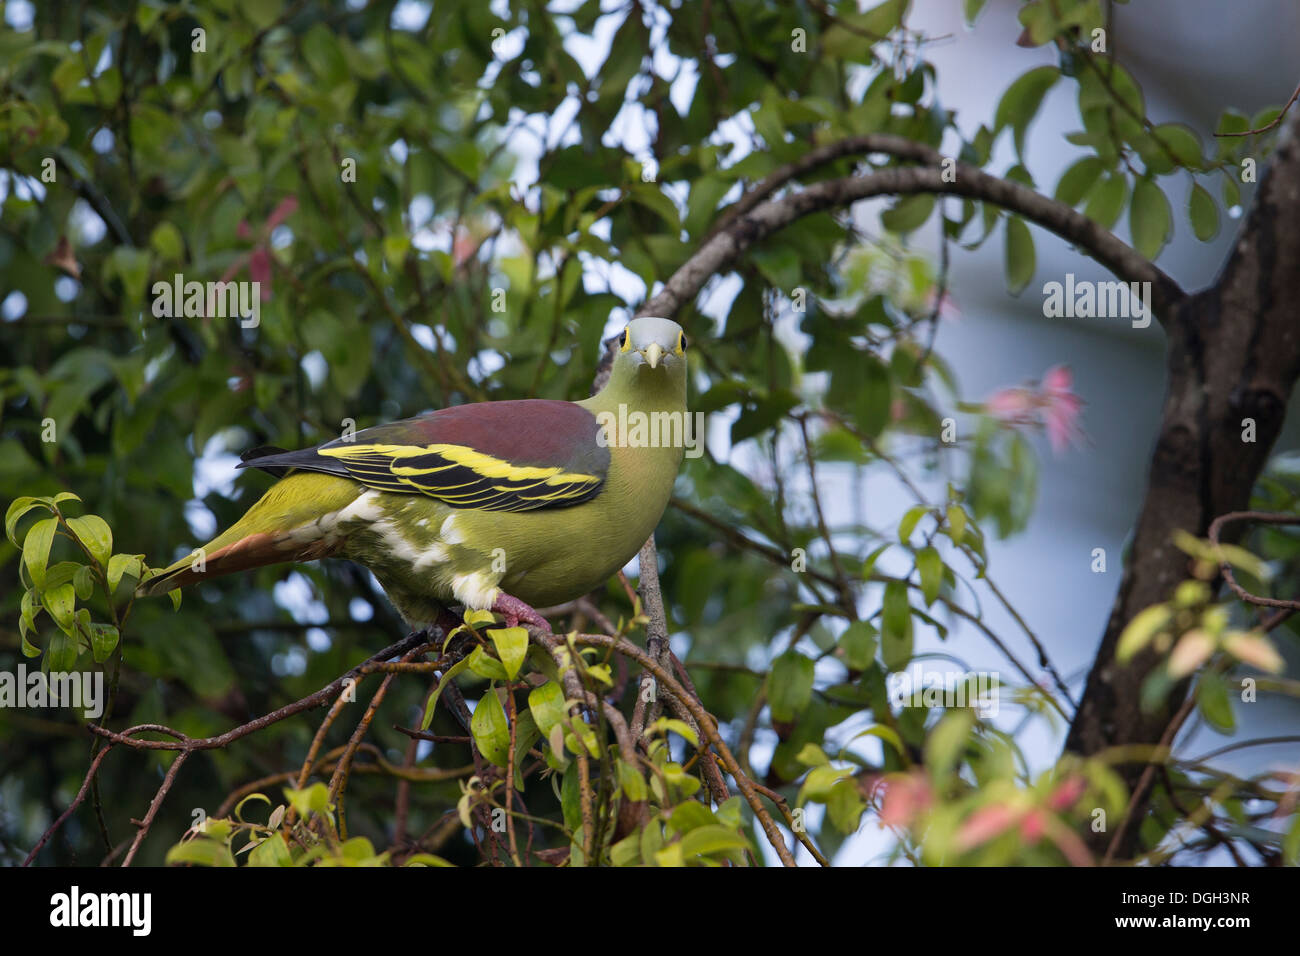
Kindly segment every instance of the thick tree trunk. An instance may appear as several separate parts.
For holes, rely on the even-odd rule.
[[[1188,560],[1170,541],[1179,528],[1203,537],[1212,519],[1225,512],[1244,508],[1279,433],[1300,368],[1300,113],[1292,115],[1227,262],[1214,285],[1177,303],[1164,323],[1168,339],[1168,383],[1161,424],[1133,546],[1107,627],[1066,742],[1067,751],[1093,755],[1114,746],[1159,743],[1186,691],[1182,689],[1161,712],[1143,713],[1139,703],[1141,683],[1156,661],[1149,654],[1122,668],[1113,658],[1120,633],[1138,611],[1168,598],[1173,588],[1188,575]],[[1126,827],[1116,847],[1119,859],[1130,856],[1136,846],[1137,825]],[[1136,763],[1123,769],[1130,787],[1135,785],[1144,767]],[[1255,422],[1255,442],[1243,440],[1246,418]],[[1096,835],[1097,846],[1104,850],[1114,837],[1114,833]],[[1143,815],[1140,805],[1127,822],[1135,824]]]

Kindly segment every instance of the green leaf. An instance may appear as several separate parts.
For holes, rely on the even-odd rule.
[[[910,0],[886,0],[856,16],[855,24],[866,33],[879,37],[884,37],[902,25],[903,18]]]
[[[949,711],[928,736],[925,745],[925,764],[936,780],[942,780],[953,769],[969,737],[975,718],[973,711],[969,709]]]
[[[129,575],[137,580],[141,577],[143,565],[142,555],[115,554],[109,560],[106,575],[110,598],[115,593],[124,575]]]
[[[1236,723],[1227,685],[1220,675],[1211,671],[1205,671],[1199,680],[1197,686],[1197,704],[1206,721],[1220,731],[1229,732],[1235,730]]]
[[[38,507],[49,508],[44,502],[34,497],[28,496],[15,499],[8,508],[5,520],[5,532],[7,537],[16,547],[21,543],[16,536],[16,526],[21,517],[29,511]]]
[[[1211,240],[1218,234],[1220,226],[1218,209],[1216,203],[1207,190],[1198,183],[1194,183],[1189,196],[1188,213],[1194,232],[1198,240],[1205,242]]]
[[[39,593],[30,589],[24,591],[20,603],[20,611],[19,628],[23,653],[29,657],[38,657],[41,651],[27,639],[27,632],[36,630],[35,619],[42,609],[39,600]]]
[[[955,504],[949,506],[947,510],[947,523],[949,536],[955,546],[961,546],[964,540],[967,521],[967,515],[961,506]]]
[[[564,694],[559,684],[553,681],[549,681],[529,692],[528,699],[528,707],[543,735],[549,737],[553,729],[562,723],[566,715],[566,707]]]
[[[58,524],[58,519],[52,517],[38,522],[29,529],[23,543],[23,562],[32,585],[38,589],[44,586],[46,569],[52,543]]]
[[[963,12],[966,25],[973,26],[977,18],[987,4],[988,0],[963,0]]]
[[[854,740],[864,736],[873,736],[891,744],[898,754],[905,754],[905,748],[897,732],[891,728],[883,725],[875,725],[855,735]]]
[[[891,545],[887,543],[876,548],[864,559],[860,573],[862,580],[869,580],[874,572],[875,565],[879,558]]]
[[[479,676],[492,681],[507,680],[504,666],[500,661],[488,654],[484,648],[476,645],[466,659],[470,671]]]
[[[312,814],[328,815],[331,809],[329,798],[329,789],[323,782],[317,782],[303,789],[283,788],[283,792],[290,807],[304,820]]]
[[[293,867],[293,861],[288,845],[283,835],[277,832],[272,834],[249,852],[248,865],[255,867]]]
[[[906,582],[894,581],[886,585],[882,608],[881,646],[884,663],[890,671],[900,670],[911,660],[913,652],[913,624]]]
[[[831,822],[841,833],[850,834],[856,832],[861,822],[861,818],[866,809],[866,805],[857,787],[850,781],[845,780],[833,787],[826,802],[827,812]]]
[[[898,524],[898,536],[900,543],[906,544],[920,519],[930,512],[929,505],[915,505],[908,510]]]
[[[243,822],[242,810],[247,803],[257,801],[264,803],[269,807],[273,806],[271,799],[267,795],[258,792],[254,792],[241,799],[236,805],[233,812],[236,820]],[[272,826],[277,826],[279,821],[277,820]],[[283,819],[283,810],[279,818]]]
[[[1154,260],[1170,237],[1172,217],[1169,203],[1163,191],[1152,179],[1140,179],[1135,185],[1130,206],[1130,227],[1135,249],[1147,258]]]
[[[620,787],[629,800],[636,802],[642,802],[646,800],[648,795],[648,789],[645,779],[637,769],[622,759],[616,761]]]
[[[156,226],[150,236],[150,244],[164,262],[180,262],[184,255],[184,242],[180,231],[172,222],[163,221]]]
[[[822,749],[816,744],[810,742],[805,744],[796,756],[798,762],[810,767],[823,766],[830,766],[830,760]]]
[[[798,802],[802,804],[808,801],[823,802],[828,798],[833,788],[852,773],[848,768],[838,768],[825,764],[813,768],[807,775],[799,791]]]
[[[712,854],[731,849],[748,849],[750,845],[748,840],[742,835],[728,828],[716,824],[693,829],[682,838],[680,845],[682,855],[687,858]]]
[[[480,753],[493,764],[502,767],[506,767],[510,744],[510,730],[504,709],[493,684],[482,696],[475,708],[471,720],[471,731],[476,745]]]
[[[214,867],[236,867],[235,862],[228,846],[224,842],[202,837],[187,840],[172,847],[168,852],[165,859],[167,866],[185,863]]]
[[[476,627],[477,625],[495,623],[495,617],[492,611],[475,609],[466,611],[462,618],[465,624],[472,628]]]
[[[109,659],[119,642],[120,634],[117,627],[111,624],[95,622],[89,625],[92,652],[95,662],[102,663]]]
[[[1156,127],[1154,133],[1181,166],[1194,170],[1202,169],[1204,165],[1202,146],[1199,136],[1187,125],[1175,123],[1166,123]]]
[[[784,723],[792,722],[811,702],[815,666],[813,660],[791,648],[775,659],[767,679],[767,693],[773,721]]]
[[[1289,866],[1295,866],[1300,860],[1300,814],[1293,814],[1292,822],[1282,842],[1283,864]]]
[[[94,590],[93,568],[89,565],[79,565],[74,573],[72,581],[77,599],[84,602],[90,599]]]
[[[922,592],[928,608],[937,599],[943,577],[943,562],[937,550],[932,547],[926,547],[917,553],[916,560],[917,568],[920,575]]]
[[[41,593],[42,603],[60,629],[66,634],[73,635],[75,624],[75,604],[76,598],[74,585],[69,582]]]
[[[1040,108],[1043,98],[1060,76],[1059,68],[1052,66],[1042,66],[1029,71],[1013,81],[1001,98],[995,113],[994,134],[1009,125],[1013,130],[1016,153],[1023,158],[1024,138],[1028,126]]]
[[[1239,206],[1241,201],[1240,194],[1240,188],[1236,179],[1229,173],[1225,173],[1222,190],[1223,200],[1225,208],[1231,212],[1232,209]]]
[[[421,724],[421,730],[427,730],[431,724],[438,700],[448,683],[468,666],[468,658],[464,658],[450,667],[442,676],[434,692],[430,697],[426,705]]]
[[[134,306],[143,303],[150,271],[150,255],[148,251],[120,244],[112,250],[104,263],[103,272],[106,277],[116,275],[121,282],[127,298]]]
[[[1008,216],[1006,226],[1005,257],[1006,283],[1008,291],[1013,295],[1018,295],[1029,283],[1035,271],[1035,251],[1031,234],[1023,219],[1016,216]]]
[[[642,862],[641,849],[641,834],[634,829],[632,833],[617,842],[610,847],[610,862],[613,867],[629,867],[638,865]]]
[[[1082,201],[1105,171],[1105,164],[1096,156],[1089,156],[1078,160],[1067,169],[1058,183],[1055,193],[1056,200],[1072,207]]]
[[[860,377],[857,381],[857,395],[854,404],[854,418],[862,432],[872,439],[879,436],[889,421],[892,387],[888,369],[882,362],[873,356],[863,356],[860,366]]]
[[[870,623],[862,621],[854,621],[846,628],[837,641],[844,663],[853,671],[862,671],[867,669],[874,659],[878,643],[876,630]]]
[[[76,641],[67,633],[60,631],[51,636],[46,652],[45,663],[49,672],[53,673],[72,671],[75,667],[79,653]],[[66,585],[69,591],[72,585]]]
[[[925,223],[932,213],[936,201],[934,196],[929,194],[916,194],[899,200],[893,207],[882,212],[880,219],[883,226],[891,232],[900,235],[904,235],[915,230]]]
[[[870,62],[872,43],[882,39],[900,26],[908,0],[886,0],[886,2],[862,13],[841,10],[836,13],[836,22],[822,34],[821,52],[824,56],[837,59],[845,59],[855,62]]]
[[[1100,225],[1108,229],[1113,227],[1122,211],[1128,191],[1127,181],[1123,175],[1116,173],[1108,173],[1095,185],[1089,194],[1085,209],[1085,214]]]
[[[630,192],[633,201],[655,213],[670,229],[675,234],[681,230],[681,224],[678,209],[674,202],[656,184],[637,181],[632,186]]]
[[[308,30],[302,41],[303,55],[315,75],[328,90],[348,80],[350,72],[338,40],[332,30],[323,24],[318,23]]]
[[[513,680],[517,677],[528,650],[529,637],[527,629],[523,627],[499,628],[487,631],[487,636],[492,640],[508,679]]]
[[[666,733],[670,731],[676,733],[695,747],[699,748],[699,740],[698,736],[690,725],[678,719],[662,717],[653,722],[647,729],[647,736],[656,733]]]

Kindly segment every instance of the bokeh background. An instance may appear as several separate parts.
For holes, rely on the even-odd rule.
[[[705,231],[697,214],[676,251],[603,256],[596,243],[532,273],[527,248],[486,214],[455,222],[464,184],[497,200],[633,177],[665,137],[700,138],[700,75],[734,68],[726,50],[693,60],[651,8],[643,34],[625,31],[627,3],[530,6],[530,31],[508,4],[356,3],[293,5],[214,3],[198,19],[241,24],[240,45],[266,36],[265,77],[305,61],[305,84],[337,72],[336,94],[358,68],[311,32],[346,30],[376,63],[396,50],[401,70],[353,77],[356,88],[333,104],[357,123],[333,124],[329,83],[263,86],[264,75],[196,75],[191,97],[220,86],[200,117],[212,136],[187,145],[208,160],[167,165],[168,136],[136,143],[159,179],[123,167],[113,104],[80,103],[67,146],[103,166],[80,171],[121,213],[152,260],[115,252],[119,237],[83,194],[55,201],[89,275],[76,280],[47,266],[57,227],[31,219],[47,192],[32,175],[0,169],[0,345],[9,365],[0,477],[6,497],[73,487],[113,523],[120,547],[163,565],[230,522],[266,482],[232,470],[240,450],[266,440],[303,444],[330,437],[348,417],[365,426],[453,401],[521,394],[580,398],[598,357],[597,340],[616,331]],[[1078,691],[1110,610],[1142,488],[1163,392],[1163,344],[1157,327],[1134,331],[1122,320],[1044,318],[1041,285],[1071,272],[1084,281],[1111,277],[1060,240],[1035,227],[1036,276],[1018,298],[1006,294],[1001,241],[968,251],[954,245],[935,345],[970,403],[1066,363],[1084,407],[1086,442],[1057,454],[1036,434],[1037,498],[1023,531],[987,542],[991,574]],[[264,572],[194,592],[176,617],[163,601],[138,607],[128,661],[144,676],[128,685],[131,720],[159,717],[201,734],[320,685],[396,625],[366,573],[338,566]],[[1142,87],[1152,120],[1184,122],[1207,140],[1225,108],[1251,115],[1289,95],[1300,58],[1300,9],[1285,0],[1149,0],[1111,7],[1111,42]],[[710,560],[732,560],[704,530],[671,510],[660,536],[677,654],[765,670],[789,633],[790,588],[739,571],[704,575]],[[940,145],[953,151],[991,121],[1003,90],[1028,69],[1058,62],[1053,48],[1016,46],[1018,1],[992,0],[970,30],[957,0],[914,0],[908,21],[936,75],[927,94],[953,117]],[[69,722],[4,714],[0,838],[10,863],[75,791],[86,750]],[[736,367],[760,381],[765,371],[738,317],[762,310],[768,338],[798,356],[812,341],[786,296],[767,295],[775,268],[719,278],[707,287],[690,322],[703,360],[697,398]],[[141,272],[257,275],[259,251],[278,260],[257,338],[210,327],[173,331],[170,344],[119,316],[141,314]],[[855,525],[891,530],[914,500],[886,469],[826,461],[818,486],[846,550],[856,550]],[[172,827],[234,784],[298,759],[312,728],[294,727],[254,756],[214,754],[173,797]],[[1231,243],[1241,208],[1226,210],[1217,239],[1198,243],[1181,213],[1189,181],[1168,183],[1175,233],[1158,264],[1188,290],[1210,284]],[[39,460],[19,368],[49,369],[79,342],[104,351],[55,370],[45,389],[78,417],[71,456]],[[1027,138],[1028,168],[1045,192],[1083,151],[1064,138],[1079,126],[1072,83],[1050,90]],[[710,414],[710,457],[762,482],[795,459],[790,444],[732,443],[746,407],[723,404]],[[114,5],[87,17],[65,4],[3,3],[9,37],[103,29],[123,11]],[[676,116],[657,115],[638,97],[605,103],[610,64],[638,42]],[[957,655],[968,669],[1009,672],[1004,658],[959,619],[945,642],[919,627],[917,652]],[[1065,726],[1005,713],[999,724],[1016,732],[1033,767],[1046,768],[1058,757]],[[492,60],[576,71],[558,102],[528,102],[527,68],[506,75],[482,64]],[[763,144],[752,118],[741,111],[720,123],[707,141],[738,164]],[[894,838],[869,820],[838,847],[837,864],[886,862]],[[1240,734],[1258,736],[1295,724],[1296,705],[1268,701],[1242,710]],[[95,844],[92,821],[79,817],[49,851],[53,862],[90,862]],[[144,799],[134,782],[161,775],[163,762],[144,758],[105,770],[104,789]],[[1288,744],[1224,756],[1227,767],[1297,766],[1300,747]],[[341,156],[357,154],[369,206],[326,186]],[[1025,660],[1034,658],[1013,617],[988,601],[986,622]],[[721,712],[740,722],[755,685],[718,680]],[[17,618],[16,551],[5,544],[0,592],[7,619]],[[685,476],[678,495],[727,498],[726,481],[697,471]],[[856,206],[853,225],[867,241],[881,237],[884,200]],[[644,207],[592,232],[615,246],[645,225]],[[139,43],[102,45],[101,71],[154,52]],[[750,757],[761,774],[778,751],[779,734],[760,726]],[[573,296],[566,323],[549,324],[559,271]],[[937,229],[923,228],[907,242],[938,268]],[[485,309],[485,290],[504,283],[512,292],[507,316]],[[904,433],[893,447],[916,463],[927,460],[926,441]],[[1000,171],[1016,162],[1009,136],[999,138],[987,168]],[[172,21],[174,71],[183,73],[185,17]],[[694,155],[662,179],[696,179],[709,167]],[[941,499],[947,475],[916,472],[920,488]],[[872,721],[860,714],[831,735],[843,743]],[[662,192],[689,212],[694,193],[668,182]],[[1196,728],[1187,747],[1208,750],[1224,738]],[[573,89],[605,71],[586,109]],[[383,830],[379,796],[357,825]],[[707,585],[726,595],[721,611],[697,592]],[[1297,447],[1294,421],[1277,447],[1281,456]],[[906,574],[903,556],[886,555],[880,569]],[[885,759],[875,740],[855,744],[869,760]],[[1106,549],[1108,572],[1093,573],[1093,548]],[[16,660],[17,634],[6,624],[4,653]],[[788,494],[806,499],[806,482],[796,474]],[[755,4],[754,25],[773,19],[767,5]],[[861,96],[873,69],[846,85]],[[547,43],[568,53],[565,63],[544,56]],[[496,22],[505,24],[497,48],[488,49]],[[672,18],[687,23],[695,13],[687,3]],[[231,52],[214,32],[214,57]],[[414,690],[393,707],[417,706]]]

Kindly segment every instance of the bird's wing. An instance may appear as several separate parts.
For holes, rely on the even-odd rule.
[[[252,466],[276,473],[288,468],[329,473],[353,478],[371,488],[388,492],[427,495],[454,507],[498,511],[520,511],[576,505],[597,495],[609,471],[609,450],[598,439],[600,428],[593,414],[580,406],[564,401],[518,400],[455,406],[414,418],[365,429],[348,438],[337,439],[314,448],[291,452],[263,448],[247,455],[239,467]]]

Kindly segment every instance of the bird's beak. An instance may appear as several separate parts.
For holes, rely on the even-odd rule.
[[[643,349],[640,350],[648,365],[653,369],[657,368],[664,354],[664,349],[658,343],[652,342]]]

